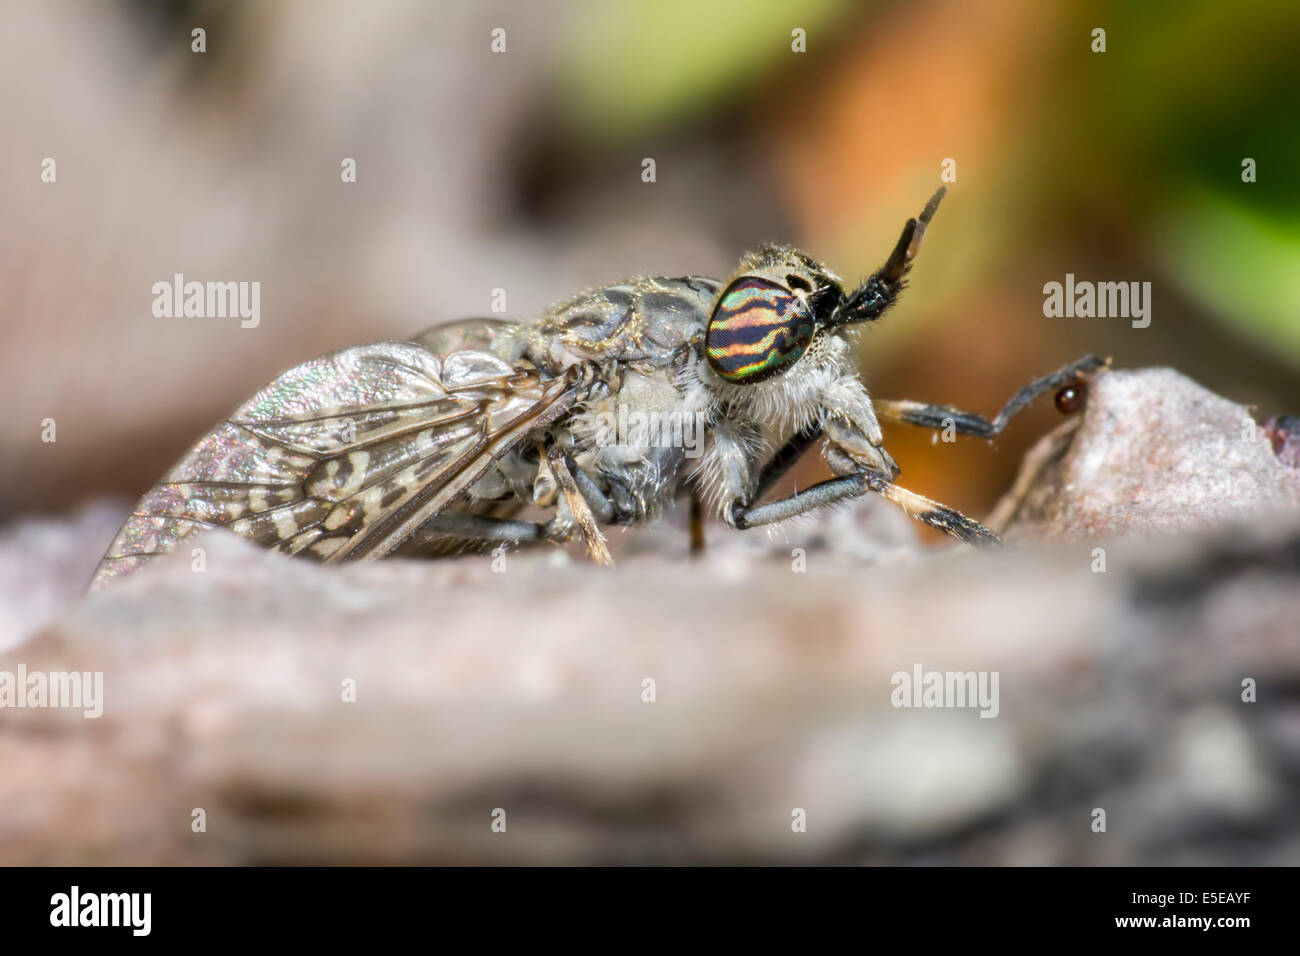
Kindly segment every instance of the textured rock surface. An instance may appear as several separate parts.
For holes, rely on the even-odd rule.
[[[1257,424],[1248,409],[1212,393],[1171,369],[1107,372],[1090,383],[1085,415],[1040,442],[1028,457],[1021,502],[1015,493],[999,507],[1000,522],[1018,536],[1052,537],[1168,533],[1209,527],[1232,520],[1295,508],[1300,501],[1300,472],[1276,451],[1269,431]]]
[[[711,533],[709,554],[690,562],[680,529],[622,536],[619,568],[607,573],[551,550],[481,557],[326,568],[261,552],[225,534],[205,537],[206,571],[179,554],[83,602],[73,601],[116,522],[93,508],[66,523],[27,524],[0,535],[7,621],[0,671],[102,671],[105,712],[95,720],[70,710],[0,708],[0,863],[463,862],[1300,863],[1300,516],[1285,504],[1292,473],[1229,445],[1207,457],[1237,410],[1167,372],[1109,373],[1098,381],[1072,447],[1059,435],[1040,477],[1020,490],[1022,533],[1171,532],[1176,513],[1211,530],[1150,540],[1042,542],[997,549],[919,552],[893,514],[870,502],[769,535]],[[976,708],[895,708],[893,675],[921,670],[998,673],[997,717],[983,720]],[[1123,401],[1125,423],[1158,421],[1184,439],[1139,441],[1111,420]],[[1272,509],[1251,531],[1222,524],[1248,504]],[[206,811],[206,832],[191,831],[194,808]],[[807,832],[791,831],[794,811],[806,812]],[[1096,809],[1106,811],[1106,833],[1092,832]],[[495,810],[505,810],[506,832],[492,832]],[[1252,681],[1257,701],[1243,702],[1243,681]],[[1153,499],[1177,493],[1177,510]]]
[[[42,517],[16,521],[0,529],[0,652],[17,645],[56,617],[62,610],[80,599],[102,552],[115,534],[129,508],[128,502],[99,502],[82,508],[67,518]]]

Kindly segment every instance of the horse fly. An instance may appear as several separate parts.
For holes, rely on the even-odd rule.
[[[894,483],[900,469],[883,446],[880,419],[990,438],[1038,394],[1081,384],[1105,361],[1089,356],[1022,388],[994,418],[912,401],[873,401],[856,372],[847,333],[881,317],[897,298],[943,193],[941,187],[917,218],[908,221],[886,264],[850,293],[827,267],[788,246],[769,246],[746,255],[725,283],[702,277],[642,278],[585,292],[528,322],[473,319],[435,327],[413,338],[348,348],[287,370],[202,438],[136,505],[96,570],[96,586],[129,572],[207,528],[221,527],[276,551],[332,562],[419,553],[444,553],[478,543],[581,540],[595,562],[612,563],[601,526],[649,522],[681,494],[712,509],[735,530],[765,525],[871,492],[882,496],[910,515],[963,541],[992,544],[998,538],[979,523]],[[800,455],[821,438],[832,478],[767,504],[761,499]],[[701,426],[695,447],[616,427],[630,417],[673,423],[675,436]],[[522,509],[542,508],[542,520],[523,520]]]

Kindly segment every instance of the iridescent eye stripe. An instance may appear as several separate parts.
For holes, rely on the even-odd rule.
[[[706,354],[711,367],[725,380],[733,382],[753,382],[767,378],[802,355],[812,337],[813,323],[811,314],[804,302],[784,288],[768,281],[752,277],[743,277],[732,284],[721,297],[709,325],[706,342]]]

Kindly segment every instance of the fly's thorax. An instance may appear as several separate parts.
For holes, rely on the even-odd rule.
[[[617,388],[592,397],[573,413],[570,426],[576,443],[583,448],[609,448],[612,454],[634,456],[650,448],[671,446],[680,448],[689,453],[696,451],[707,425],[707,401],[700,390],[681,387],[671,369],[648,369],[624,368]]]
[[[587,361],[610,361],[666,364],[703,333],[719,286],[716,280],[699,277],[643,277],[622,283],[591,289],[551,308],[529,328],[527,358],[555,375],[570,364]]]

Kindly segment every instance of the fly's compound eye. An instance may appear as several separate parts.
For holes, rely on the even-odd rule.
[[[751,276],[744,276],[732,283],[722,294],[710,320],[706,338],[706,354],[710,367],[727,382],[748,384],[764,380],[784,370],[802,355],[811,341],[814,329],[813,314],[804,300],[778,284]]]

